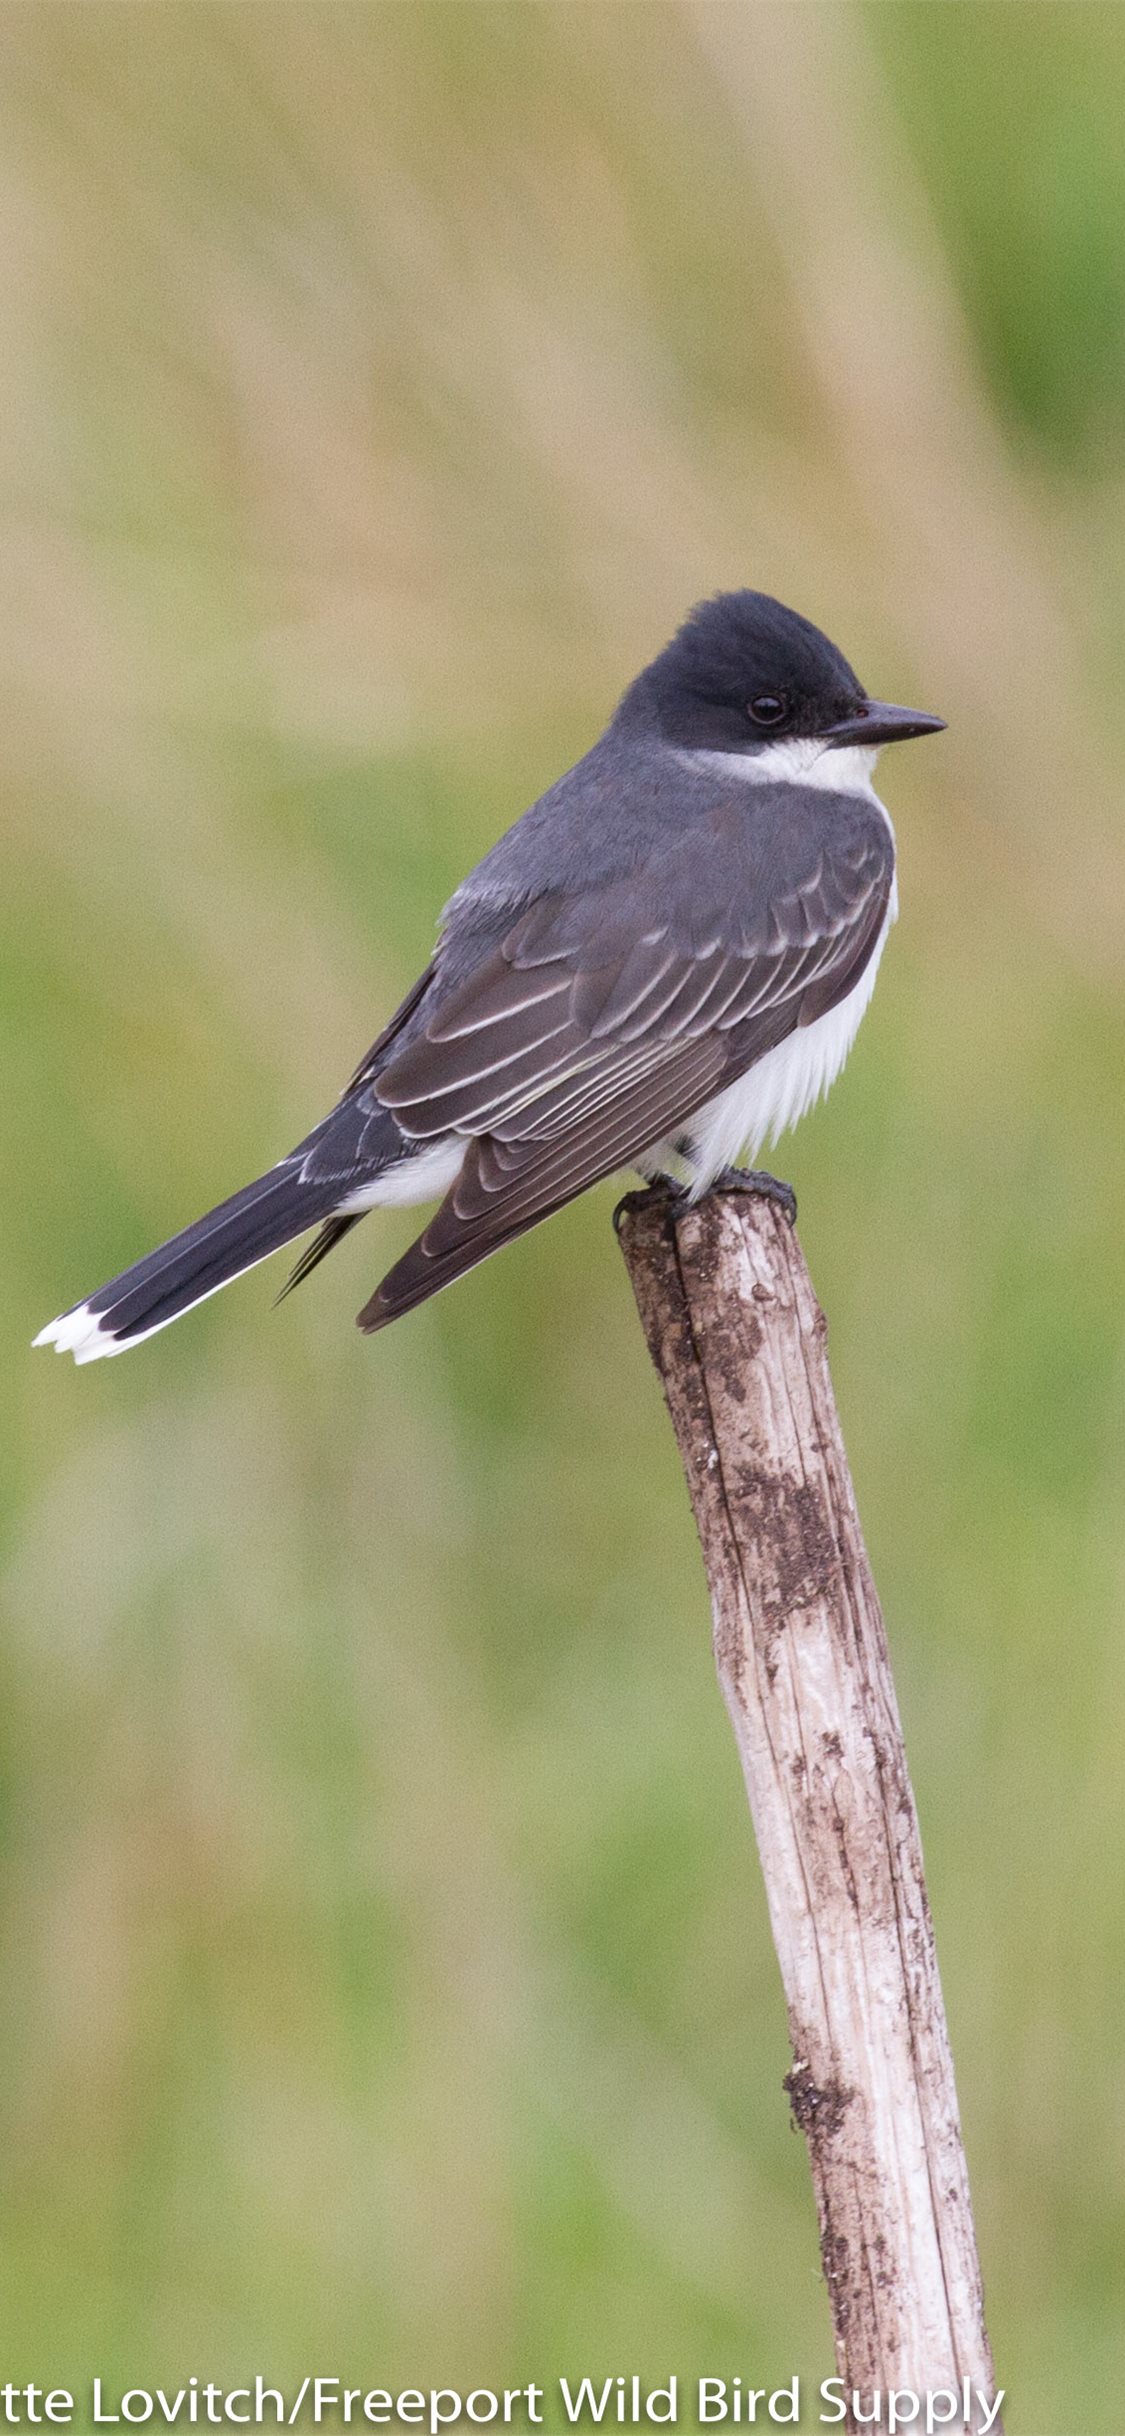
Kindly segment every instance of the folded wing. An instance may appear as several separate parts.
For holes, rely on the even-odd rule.
[[[783,854],[764,848],[759,871],[730,870],[730,820],[719,806],[712,840],[698,828],[647,872],[594,891],[540,900],[521,916],[469,980],[439,1003],[423,1032],[390,1059],[368,1085],[407,1135],[419,1141],[460,1132],[468,1143],[462,1171],[423,1234],[393,1268],[359,1318],[368,1331],[384,1325],[602,1178],[636,1160],[800,1024],[827,1012],[856,983],[882,929],[893,879],[893,843],[883,816],[848,799],[822,796],[813,810],[793,790]]]

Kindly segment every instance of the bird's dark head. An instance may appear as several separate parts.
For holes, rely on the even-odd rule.
[[[625,695],[620,716],[655,720],[664,739],[685,748],[745,755],[815,741],[821,750],[849,746],[876,750],[885,743],[942,729],[940,718],[871,699],[842,654],[816,626],[766,594],[746,590],[718,595],[695,607],[674,638]]]

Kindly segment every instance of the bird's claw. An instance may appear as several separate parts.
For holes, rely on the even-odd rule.
[[[686,1187],[670,1176],[659,1172],[647,1186],[627,1192],[617,1204],[613,1213],[614,1232],[619,1235],[623,1221],[628,1217],[638,1216],[660,1205],[669,1218],[674,1219],[687,1205],[689,1197]]]
[[[720,1170],[707,1188],[710,1193],[731,1193],[765,1199],[778,1208],[790,1226],[795,1226],[797,1214],[796,1196],[791,1186],[766,1172],[727,1166]],[[614,1229],[619,1235],[624,1219],[660,1207],[673,1222],[685,1213],[692,1201],[688,1188],[670,1176],[658,1173],[647,1187],[630,1191],[617,1204],[613,1214]]]
[[[765,1199],[777,1206],[791,1227],[795,1225],[797,1214],[796,1196],[791,1186],[766,1172],[729,1166],[722,1169],[712,1180],[709,1190],[713,1192],[743,1194]]]

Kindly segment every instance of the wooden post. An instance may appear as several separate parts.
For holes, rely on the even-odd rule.
[[[645,1332],[669,1405],[699,1531],[712,1599],[715,1659],[742,1761],[788,2008],[793,2063],[784,2085],[809,2151],[840,2379],[868,2414],[876,2392],[958,2393],[956,2414],[936,2423],[960,2429],[1000,2428],[963,2146],[917,1824],[882,1618],[865,1551],[828,1370],[825,1326],[794,1231],[778,1208],[761,1198],[717,1193],[677,1216],[658,1194],[633,1194],[620,1206],[618,1229]]]

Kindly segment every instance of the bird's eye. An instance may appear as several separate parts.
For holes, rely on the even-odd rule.
[[[784,718],[788,706],[784,697],[770,694],[762,694],[753,698],[748,707],[751,716],[756,723],[763,726],[772,726],[777,724]]]

